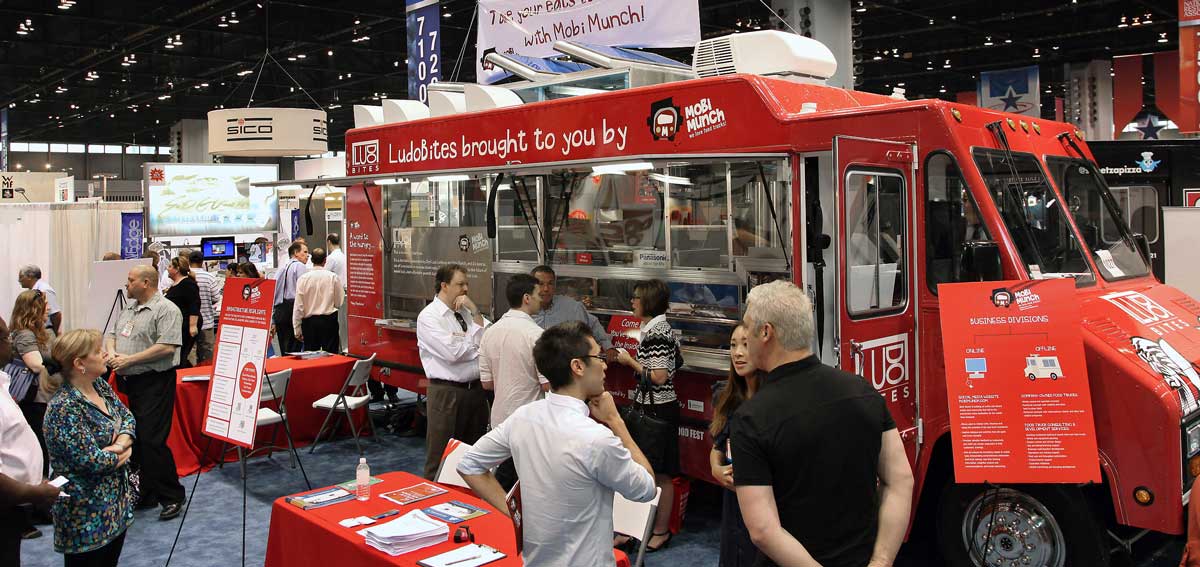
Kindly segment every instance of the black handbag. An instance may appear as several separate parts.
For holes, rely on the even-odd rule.
[[[19,359],[14,359],[3,367],[3,371],[8,374],[10,378],[9,387],[9,393],[13,400],[19,403],[25,401],[27,396],[32,399],[31,390],[35,390],[38,386],[38,375],[31,370]]]
[[[660,462],[667,458],[666,454],[670,447],[669,442],[678,434],[677,427],[674,423],[650,414],[646,412],[643,404],[634,401],[631,405],[621,408],[620,412],[630,435],[641,450],[651,462]],[[636,389],[648,397],[652,393],[640,383]]]

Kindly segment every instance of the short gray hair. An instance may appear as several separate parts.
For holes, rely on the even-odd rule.
[[[756,331],[768,322],[772,325],[781,346],[786,350],[797,351],[811,348],[814,331],[814,320],[811,300],[803,290],[791,282],[782,280],[777,280],[772,282],[755,286],[750,291],[747,297],[747,307],[745,318],[752,331]]]
[[[31,265],[25,265],[19,268],[19,277],[26,278],[32,278],[36,280],[40,280],[42,276],[42,272],[38,266],[30,264]]]
[[[152,286],[157,286],[159,281],[159,272],[151,266],[143,265],[138,265],[131,268],[131,273],[135,278],[147,280]]]

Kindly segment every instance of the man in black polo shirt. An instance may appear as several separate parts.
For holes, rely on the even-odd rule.
[[[913,484],[912,472],[894,422],[881,396],[862,378],[822,364],[809,348],[813,333],[812,305],[803,291],[790,282],[777,281],[751,289],[744,321],[750,335],[749,353],[752,364],[768,373],[755,396],[743,404],[733,417],[731,443],[736,491],[745,523],[756,546],[766,555],[760,556],[759,565],[846,567],[891,567],[908,526]]]

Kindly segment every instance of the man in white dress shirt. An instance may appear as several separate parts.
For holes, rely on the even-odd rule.
[[[548,379],[552,389],[545,398],[523,406],[476,442],[456,467],[473,491],[494,507],[507,514],[505,492],[489,470],[512,456],[521,480],[524,564],[528,567],[554,566],[591,567],[612,567],[613,498],[614,491],[634,502],[649,502],[657,494],[652,467],[631,437],[609,393],[604,391],[605,361],[600,347],[583,321],[570,321],[546,330],[533,348],[538,370]]]
[[[302,342],[306,351],[323,350],[330,353],[341,353],[338,311],[344,299],[343,284],[339,277],[326,267],[326,252],[320,248],[315,248],[310,256],[315,268],[304,273],[297,281],[292,320],[296,338]]]
[[[41,450],[37,439],[20,409],[8,392],[10,377],[0,370],[0,565],[20,567],[21,534],[27,527],[27,514],[17,506],[31,504],[48,510],[60,491],[42,479],[43,462]],[[0,365],[7,364],[13,354],[7,324],[0,318]]]
[[[448,440],[453,438],[471,445],[486,432],[489,418],[488,400],[480,382],[479,347],[484,329],[488,324],[473,301],[468,296],[469,288],[466,268],[457,264],[449,264],[438,269],[435,276],[436,296],[421,312],[417,319],[417,340],[420,359],[429,383],[427,389],[427,420],[425,478],[433,481]]]
[[[506,284],[505,295],[511,309],[486,330],[481,341],[479,354],[481,381],[484,389],[494,391],[495,398],[491,408],[490,427],[495,428],[519,407],[542,398],[544,392],[550,390],[548,381],[539,375],[533,355],[533,346],[544,330],[531,317],[540,310],[542,303],[539,292],[539,283],[532,275],[516,274]],[[496,471],[497,479],[506,490],[516,483],[517,477],[511,460],[506,460]]]
[[[340,236],[335,233],[331,233],[326,237],[327,245],[327,249],[326,268],[330,271],[335,274],[344,282],[346,281],[346,257],[340,246]]]

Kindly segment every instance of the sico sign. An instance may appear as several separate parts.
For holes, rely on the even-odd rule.
[[[215,110],[209,112],[209,153],[220,155],[257,157],[262,156],[297,156],[323,153],[328,150],[327,114],[323,111],[312,109],[259,107]]]

